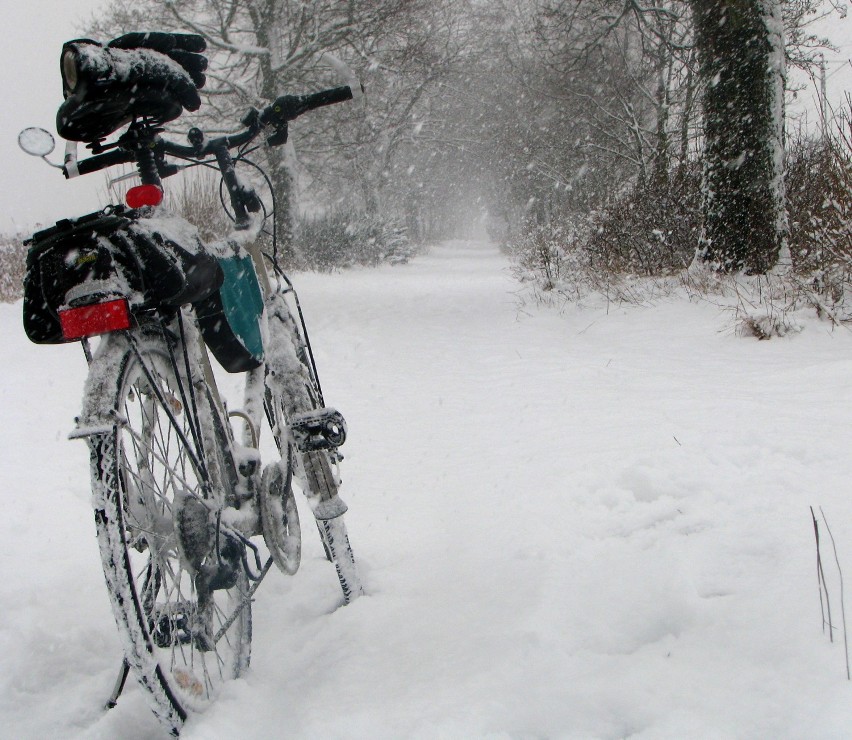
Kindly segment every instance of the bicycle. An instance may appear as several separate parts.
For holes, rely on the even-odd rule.
[[[25,282],[24,325],[30,340],[41,344],[81,341],[89,368],[81,414],[70,437],[88,441],[97,536],[110,600],[124,649],[124,660],[107,707],[114,707],[131,671],[163,726],[176,736],[190,713],[206,709],[225,681],[241,676],[250,663],[251,601],[273,564],[288,576],[298,571],[301,549],[300,522],[293,492],[294,479],[308,499],[327,557],[334,564],[345,604],[363,593],[343,518],[346,507],[339,497],[338,463],[347,428],[341,414],[325,404],[298,297],[278,263],[274,234],[272,253],[262,251],[255,239],[268,212],[256,192],[237,175],[236,166],[260,146],[279,146],[287,141],[288,123],[309,110],[353,99],[361,90],[350,85],[301,96],[285,95],[261,110],[249,110],[238,133],[212,138],[193,127],[187,146],[163,139],[163,124],[200,105],[197,89],[204,84],[204,39],[191,34],[128,34],[105,45],[85,39],[64,44],[61,65],[66,99],[57,117],[57,129],[70,142],[86,142],[93,155],[77,160],[76,143],[68,145],[62,170],[67,178],[132,163],[142,183],[127,192],[127,206],[113,205],[84,217],[60,221],[30,238]],[[218,243],[203,244],[194,225],[162,209],[163,180],[187,167],[204,165],[218,169],[234,222],[234,233]],[[208,350],[228,373],[245,373],[243,409],[229,411],[217,387]],[[25,151],[44,158],[54,149],[52,134],[27,128],[18,139]],[[263,466],[258,445],[264,424],[274,438],[278,459]],[[127,129],[109,144],[104,140],[126,125]],[[89,338],[101,337],[94,351]]]

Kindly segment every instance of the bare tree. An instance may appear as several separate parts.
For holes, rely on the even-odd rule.
[[[322,60],[325,53],[333,53],[348,62],[365,80],[371,95],[368,108],[328,111],[300,120],[296,136],[303,152],[308,182],[327,197],[333,189],[337,200],[347,199],[340,192],[341,174],[345,173],[361,184],[362,207],[377,213],[403,139],[412,130],[411,115],[425,94],[448,67],[457,49],[452,38],[455,30],[451,3],[440,0],[379,0],[369,3],[328,0],[169,0],[165,2],[117,0],[94,30],[106,36],[122,31],[154,26],[195,32],[206,38],[211,61],[205,90],[205,125],[222,128],[238,120],[249,106],[264,106],[285,92],[299,92],[322,83],[339,84]],[[284,260],[294,260],[295,173],[297,166],[292,149],[281,148],[264,151],[276,199],[275,224]]]

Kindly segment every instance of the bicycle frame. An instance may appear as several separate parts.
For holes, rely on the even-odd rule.
[[[94,171],[133,158],[144,188],[156,188],[161,196],[162,188],[161,172],[166,177],[179,171],[164,161],[164,154],[171,154],[196,160],[205,155],[213,155],[229,195],[235,218],[234,229],[224,242],[236,256],[242,249],[250,258],[254,274],[246,274],[243,281],[257,280],[263,308],[257,319],[261,324],[260,334],[269,344],[264,350],[263,360],[247,373],[242,411],[234,415],[242,417],[246,424],[240,446],[245,449],[256,445],[264,414],[271,420],[271,412],[265,405],[266,375],[284,378],[306,365],[319,398],[305,399],[288,410],[301,416],[308,428],[300,437],[304,444],[315,449],[334,449],[345,440],[345,421],[334,409],[323,409],[323,399],[297,299],[296,308],[301,321],[297,323],[284,294],[295,292],[288,280],[284,291],[275,285],[267,261],[257,243],[259,228],[250,214],[261,209],[260,200],[238,180],[229,149],[251,141],[262,129],[255,115],[246,131],[207,142],[202,146],[188,147],[161,141],[157,129],[149,129],[143,124],[131,128],[119,141],[124,143],[121,150],[98,155],[78,163],[72,155],[66,165],[75,175]],[[217,385],[208,346],[200,333],[193,332],[192,344],[193,362],[200,366],[211,398],[222,418],[228,418],[228,411]],[[313,513],[320,520],[332,519],[347,511],[335,492],[326,490],[308,498]],[[306,408],[317,408],[326,415],[306,415]],[[326,93],[318,93],[321,104],[328,104],[329,98]],[[84,337],[83,345],[88,361],[93,358]],[[196,129],[189,138],[201,142]],[[86,436],[83,429],[72,436]],[[340,92],[335,92],[336,98],[345,99]],[[306,358],[298,358],[300,352],[307,354]],[[277,439],[280,450],[284,441]]]
[[[337,449],[346,437],[345,421],[337,411],[325,407],[299,303],[291,283],[259,245],[261,200],[237,178],[232,149],[244,150],[265,130],[270,147],[287,141],[287,123],[310,109],[352,99],[352,88],[344,87],[304,96],[282,96],[263,111],[251,110],[240,133],[208,140],[198,128],[189,132],[189,146],[161,140],[155,118],[136,119],[116,142],[91,141],[92,156],[78,162],[75,148],[68,148],[63,173],[71,178],[123,163],[134,163],[142,184],[128,193],[129,211],[118,206],[40,232],[33,239],[33,296],[47,316],[28,336],[38,344],[80,340],[90,366],[82,412],[71,438],[85,438],[89,446],[96,531],[108,590],[124,650],[122,668],[107,707],[113,707],[132,668],[162,726],[175,735],[189,714],[215,700],[221,682],[240,676],[251,660],[251,599],[273,564],[290,576],[298,569],[301,545],[298,513],[290,483],[297,474],[347,604],[363,592],[343,519],[346,507],[338,496]],[[214,158],[230,198],[235,224],[233,232],[216,247],[208,247],[181,224],[173,234],[155,209],[162,201],[162,180],[181,170],[166,155],[205,165]],[[243,409],[230,412],[217,383],[214,357],[227,372],[244,372]],[[253,340],[230,324],[231,303],[243,294],[250,296],[248,316],[256,335]],[[261,468],[259,442],[265,416],[280,454]],[[254,537],[262,535],[269,557],[263,564]],[[87,337],[106,335],[93,356]],[[230,418],[244,421],[241,439],[236,439]],[[173,43],[174,38],[152,34],[153,43]],[[98,109],[92,109],[88,124],[95,125]]]

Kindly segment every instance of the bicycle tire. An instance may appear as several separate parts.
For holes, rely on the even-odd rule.
[[[321,396],[308,357],[306,345],[283,295],[274,292],[266,309],[270,324],[271,349],[268,353],[265,404],[268,418],[282,461],[294,461],[293,473],[297,484],[309,501],[336,499],[340,483],[329,450],[296,451],[288,431],[289,421],[294,415],[314,410],[321,406]],[[316,524],[327,559],[334,565],[345,605],[364,593],[343,517],[340,513],[333,518],[316,518]]]
[[[223,682],[238,676],[249,666],[251,646],[250,590],[244,563],[244,546],[214,519],[221,509],[227,480],[233,478],[234,465],[223,436],[225,428],[196,367],[192,372],[194,393],[190,393],[185,367],[195,364],[186,359],[180,343],[152,330],[105,336],[91,366],[81,423],[98,425],[98,420],[112,419],[111,427],[89,435],[96,526],[108,591],[127,660],[155,715],[170,733],[177,735],[189,713],[203,711],[215,698]]]

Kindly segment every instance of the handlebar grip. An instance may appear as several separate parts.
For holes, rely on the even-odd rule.
[[[352,100],[354,96],[350,86],[343,86],[311,94],[298,96],[294,95],[285,95],[278,98],[260,114],[259,121],[264,125],[281,126],[310,110],[337,103]]]
[[[73,174],[73,176],[89,174],[114,165],[133,162],[134,158],[132,153],[121,151],[115,151],[99,155],[76,161],[76,170]],[[66,165],[63,169],[66,178],[73,177]]]
[[[352,100],[354,96],[350,86],[343,86],[303,96],[305,109],[309,110],[328,105]]]

